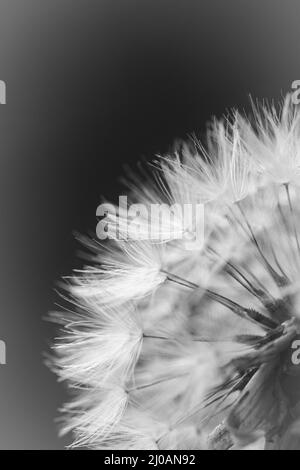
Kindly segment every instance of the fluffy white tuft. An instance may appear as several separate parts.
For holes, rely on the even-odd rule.
[[[278,111],[273,107],[255,106],[252,121],[235,113],[225,121],[211,123],[206,144],[194,140],[177,148],[175,154],[164,156],[154,163],[154,179],[143,184],[130,177],[131,201],[149,207],[153,204],[184,205],[205,204],[205,245],[187,249],[181,240],[183,233],[197,230],[195,220],[175,218],[162,224],[157,219],[147,220],[142,217],[130,227],[129,240],[114,240],[102,247],[96,243],[93,263],[67,280],[68,298],[76,311],[54,316],[63,324],[63,332],[56,341],[53,366],[60,379],[66,381],[74,393],[74,399],[65,408],[65,432],[74,431],[74,445],[102,449],[199,449],[217,447],[253,448],[253,443],[270,442],[284,434],[291,415],[290,397],[282,385],[293,369],[285,359],[293,340],[299,332],[300,220],[300,114],[288,96]],[[121,210],[107,220],[113,229],[119,227],[121,235],[125,233],[125,215]],[[140,235],[152,229],[157,241],[142,240]]]

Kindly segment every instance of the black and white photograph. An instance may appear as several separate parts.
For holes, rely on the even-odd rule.
[[[0,450],[100,450],[100,464],[130,466],[200,465],[200,451],[263,450],[300,450],[300,0],[0,0],[0,206],[1,210],[0,355]]]

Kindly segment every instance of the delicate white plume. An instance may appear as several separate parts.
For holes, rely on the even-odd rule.
[[[205,245],[187,249],[182,242],[180,227],[187,231],[196,231],[195,220],[176,218],[154,227],[161,242],[139,239],[132,224],[129,240],[114,240],[100,246],[96,242],[93,264],[65,280],[69,300],[74,311],[55,315],[55,320],[63,324],[63,330],[54,347],[53,368],[60,378],[68,383],[75,397],[65,408],[65,432],[74,431],[74,445],[102,449],[194,449],[251,446],[252,442],[268,441],[275,435],[283,435],[290,411],[287,397],[283,397],[280,383],[283,372],[281,361],[299,330],[300,277],[300,114],[288,96],[278,111],[273,107],[255,106],[253,119],[246,119],[236,112],[225,121],[214,121],[209,128],[206,144],[196,139],[177,148],[175,154],[162,157],[153,165],[154,179],[142,183],[133,176],[129,182],[131,202],[150,206],[154,204],[205,204]],[[113,228],[118,225],[122,234],[125,230],[125,215],[121,210],[107,220]],[[149,231],[149,220],[140,218],[137,230]]]

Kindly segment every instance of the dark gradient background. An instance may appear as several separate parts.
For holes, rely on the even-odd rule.
[[[79,247],[74,240],[73,231],[85,232],[96,230],[95,212],[102,195],[115,198],[121,191],[117,179],[123,172],[123,165],[166,151],[175,139],[196,131],[202,133],[211,114],[219,116],[229,107],[249,108],[248,94],[261,98],[277,99],[290,88],[293,80],[300,79],[300,0],[197,1],[181,0],[0,0],[0,78],[7,83],[7,105],[0,105],[0,137],[1,281],[0,338],[7,343],[7,366],[0,366],[0,448],[61,449],[70,439],[58,439],[55,420],[58,408],[66,396],[64,389],[43,364],[43,351],[47,350],[54,329],[42,319],[57,301],[53,290],[58,279],[78,264],[76,253]]]

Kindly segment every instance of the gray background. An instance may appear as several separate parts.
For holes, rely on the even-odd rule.
[[[7,104],[0,106],[0,195],[1,227],[0,338],[7,342],[7,366],[0,366],[0,448],[61,449],[71,438],[58,439],[55,419],[58,407],[66,397],[65,391],[43,364],[43,355],[55,330],[42,320],[57,299],[54,290],[57,280],[81,263],[76,257],[77,245],[73,237],[73,229],[81,232],[94,231],[96,226],[95,212],[103,194],[110,199],[123,192],[116,179],[123,172],[122,165],[168,150],[174,139],[195,131],[202,133],[207,119],[213,114],[220,116],[226,108],[234,106],[249,109],[248,93],[259,98],[278,98],[289,89],[293,80],[300,79],[300,1],[283,0],[169,1],[145,0],[0,0],[0,78],[7,82]]]

